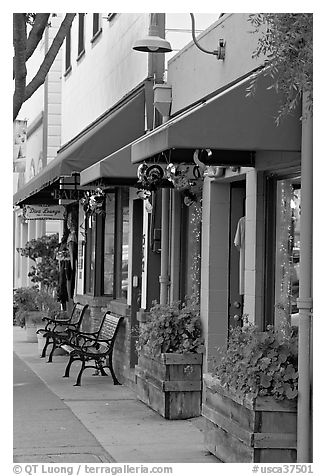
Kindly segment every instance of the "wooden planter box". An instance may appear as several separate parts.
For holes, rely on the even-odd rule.
[[[296,462],[297,401],[277,401],[272,397],[262,397],[241,399],[221,386],[218,379],[209,374],[204,374],[204,381],[202,413],[205,420],[205,426],[204,435],[206,448],[219,459],[227,463],[250,463],[254,462],[269,463],[275,463]]]
[[[202,354],[195,354],[189,353],[185,354],[165,353],[154,359],[143,355],[139,356],[138,364],[135,368],[136,382],[136,386],[139,399],[156,411],[165,418],[171,420],[192,418],[200,415],[201,409],[202,375]]]

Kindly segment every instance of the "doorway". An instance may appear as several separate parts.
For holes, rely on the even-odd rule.
[[[232,182],[230,189],[230,203],[229,228],[230,232],[229,239],[229,287],[228,291],[229,297],[228,329],[242,325],[244,284],[244,235],[245,213],[246,183],[244,179],[243,181]]]

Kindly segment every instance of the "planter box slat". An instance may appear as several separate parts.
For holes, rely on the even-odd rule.
[[[202,354],[169,354],[162,354],[156,359],[141,355],[135,369],[138,398],[167,419],[184,419],[199,416],[201,411],[201,391],[202,387],[201,372]],[[189,363],[187,358],[189,355]]]
[[[140,378],[149,382],[155,387],[161,391],[163,391],[163,380],[159,380],[154,376],[151,374],[149,374],[147,370],[145,370],[138,365],[136,365],[135,368],[135,377]]]
[[[213,423],[217,425],[222,429],[230,433],[243,442],[248,445],[250,445],[254,448],[289,448],[296,449],[296,439],[294,434],[290,433],[258,433],[250,432],[245,430],[235,423],[219,414],[218,412],[204,404],[202,406],[202,415]]]
[[[246,463],[252,462],[252,451],[249,446],[233,436],[232,434],[227,432],[207,419],[204,420],[204,442],[207,449],[213,454],[218,457],[221,461],[229,463],[235,463],[239,462]]]
[[[284,433],[292,433],[296,426],[297,414],[292,411],[286,412],[278,409],[277,411],[256,410],[256,414],[259,415],[259,431],[262,433],[270,433],[272,432],[277,434]]]
[[[290,413],[296,413],[297,409],[296,400],[284,400],[279,402],[272,397],[258,397],[255,403],[255,410],[260,411],[260,410],[267,411],[276,411]]]
[[[157,360],[151,359],[143,355],[140,355],[138,361],[138,367],[140,368],[147,369],[151,369],[151,373],[158,379],[164,380],[166,377],[166,368],[163,363],[159,360]]]
[[[201,386],[201,381],[164,381],[163,383],[163,387],[164,391],[169,392],[175,391],[173,392],[181,391],[186,392],[197,391],[201,391],[202,385]]]
[[[148,381],[154,386],[162,391],[166,392],[177,391],[201,391],[202,387],[201,381],[188,381],[180,380],[182,381],[172,380],[174,381],[166,380],[159,380],[147,371],[142,369],[137,365],[135,367],[135,375],[138,377]]]
[[[259,397],[255,400],[251,397],[242,399],[230,392],[219,384],[219,381],[211,376],[204,375],[204,387],[202,413],[205,419],[205,444],[208,450],[224,462],[263,462],[267,463],[282,462],[296,463],[296,401],[277,401],[271,397]],[[247,417],[241,417],[241,413]]]
[[[170,353],[163,353],[165,354],[161,354],[161,357],[162,363],[167,364],[173,364],[177,365],[182,364],[186,365],[193,364],[201,365],[202,361],[202,354],[188,353],[184,354]]]
[[[236,423],[247,431],[255,432],[255,423],[256,421],[255,416],[251,410],[246,407],[241,405],[222,394],[208,390],[206,390],[204,400],[208,407],[213,408],[219,413],[226,418],[231,419]]]
[[[166,380],[174,381],[178,381],[185,380],[185,375],[187,380],[188,381],[201,381],[202,377],[201,372],[201,365],[196,363],[197,364],[187,364],[181,363],[183,364],[166,364],[167,371]]]
[[[228,431],[237,436],[241,440],[249,445],[253,442],[252,441],[254,433],[253,433],[242,428],[236,423],[220,414],[212,408],[204,404],[202,406],[202,415],[213,423],[217,425],[224,430]]]
[[[256,432],[253,436],[253,444],[254,448],[276,448],[280,449],[284,448],[289,449],[296,449],[296,435],[289,433],[262,433],[258,434]]]

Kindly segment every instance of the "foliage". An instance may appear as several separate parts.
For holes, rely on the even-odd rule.
[[[154,306],[150,310],[149,317],[147,321],[140,326],[137,347],[138,354],[142,352],[148,355],[154,357],[164,353],[184,353],[188,352],[195,353],[199,353],[203,352],[203,339],[201,336],[201,323],[199,313],[199,307],[195,298],[191,298],[187,303],[175,302],[170,305],[164,305],[154,302]]]
[[[14,318],[14,323],[24,327],[29,312],[36,311],[42,311],[52,318],[60,312],[60,305],[54,297],[49,293],[45,291],[40,291],[36,285],[32,287],[23,287],[15,289],[13,296]]]
[[[44,287],[50,290],[58,286],[59,274],[58,263],[55,258],[43,258],[40,262],[35,265],[37,266],[31,266],[31,270],[28,275],[33,283],[41,283],[42,287]]]
[[[274,330],[271,325],[266,332],[259,332],[255,326],[249,324],[244,327],[236,327],[231,330],[228,342],[228,347],[215,369],[212,373],[220,379],[222,385],[236,391],[238,395],[243,397],[248,394],[252,396],[273,396],[276,400],[293,399],[297,397],[298,391],[298,348],[297,333],[293,327],[290,331],[280,330]]]
[[[57,233],[50,235],[45,235],[39,238],[28,241],[23,248],[17,248],[17,250],[23,257],[27,257],[35,261],[38,258],[51,257],[55,256],[55,251],[59,244],[59,238]]]
[[[33,239],[26,243],[23,248],[17,248],[17,250],[23,257],[27,257],[36,262],[40,257],[41,259],[35,265],[31,266],[31,270],[28,275],[33,283],[39,283],[44,287],[48,289],[52,289],[56,287],[58,283],[59,271],[58,263],[56,259],[56,254],[59,244],[58,234],[53,234],[48,236],[46,235],[36,239]]]
[[[307,93],[308,110],[311,114],[312,105],[313,59],[313,15],[309,13],[260,13],[249,15],[249,20],[255,28],[254,32],[260,32],[257,47],[253,54],[253,59],[264,55],[267,59],[267,66],[266,73],[271,77],[272,81],[270,88],[274,88],[284,97],[276,119],[277,123],[286,115],[293,112],[301,98],[303,93]],[[248,89],[248,94],[254,94],[257,74]]]

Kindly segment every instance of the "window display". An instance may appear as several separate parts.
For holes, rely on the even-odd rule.
[[[276,233],[275,264],[275,326],[281,325],[284,320],[289,322],[295,318],[298,312],[296,301],[299,294],[300,242],[300,217],[301,187],[299,178],[290,178],[277,181],[276,212]]]

